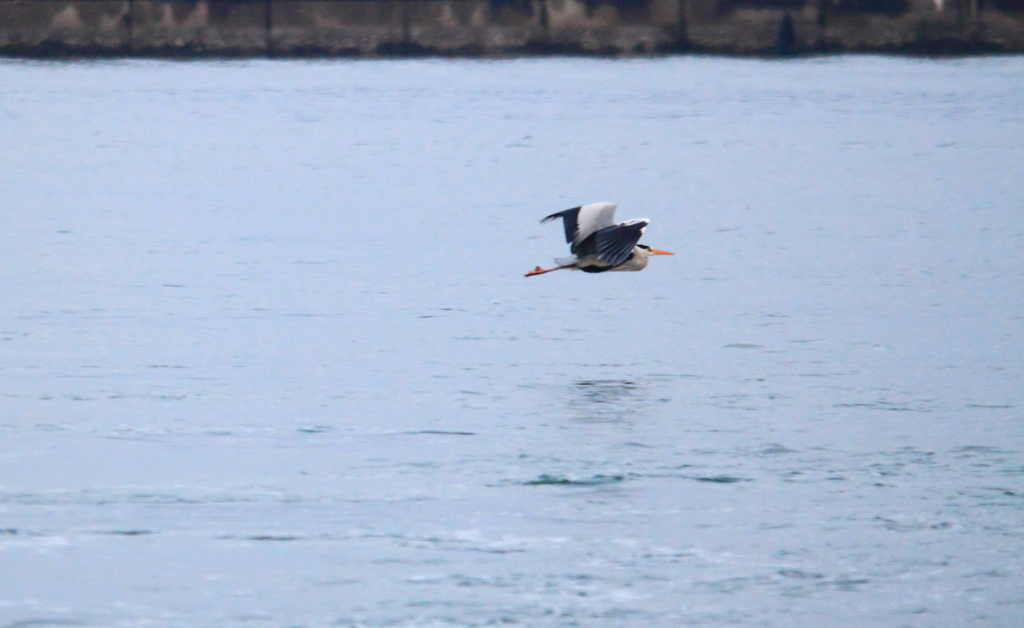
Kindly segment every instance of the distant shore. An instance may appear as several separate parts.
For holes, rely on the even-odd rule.
[[[1024,52],[1024,0],[318,0],[208,0],[176,1],[144,0],[0,0],[0,55],[11,57],[100,57],[423,56],[480,56],[576,54],[617,56],[684,52],[760,56],[854,52],[939,55]]]

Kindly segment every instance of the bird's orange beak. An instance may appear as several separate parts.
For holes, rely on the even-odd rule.
[[[650,248],[648,255],[674,255],[674,253],[663,250],[652,248]]]

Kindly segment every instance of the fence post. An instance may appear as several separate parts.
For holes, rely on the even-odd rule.
[[[272,0],[264,0],[265,14],[265,53],[269,56],[272,52],[273,48],[272,35],[273,18],[272,9]]]

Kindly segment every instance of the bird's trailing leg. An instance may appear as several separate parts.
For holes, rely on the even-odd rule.
[[[558,266],[554,268],[548,269],[543,269],[539,266],[525,275],[527,277],[538,275],[562,269],[569,269],[574,268],[574,266],[570,266]]]

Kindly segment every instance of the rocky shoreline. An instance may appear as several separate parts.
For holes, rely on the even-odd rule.
[[[1024,53],[1024,0],[655,0],[74,0],[0,0],[0,55],[20,57],[191,56],[490,56],[548,54],[631,55],[687,52],[760,56],[852,52],[912,54]]]

